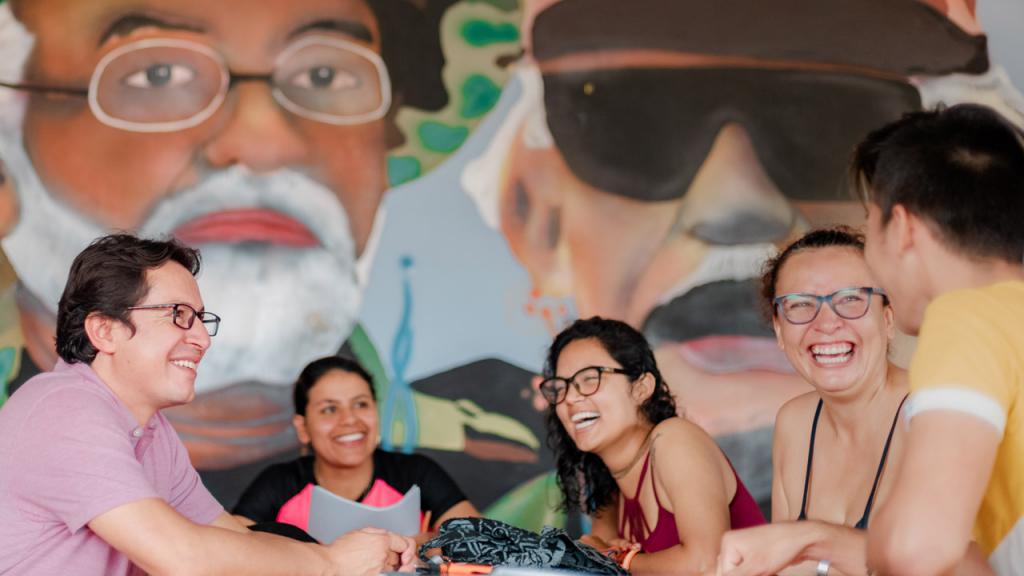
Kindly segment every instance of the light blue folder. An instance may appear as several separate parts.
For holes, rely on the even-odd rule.
[[[413,485],[400,501],[390,506],[382,508],[369,506],[338,496],[319,486],[314,486],[312,493],[308,530],[309,534],[322,543],[330,543],[338,537],[350,531],[368,527],[382,528],[404,536],[414,536],[419,532],[421,499],[420,490],[417,485]]]

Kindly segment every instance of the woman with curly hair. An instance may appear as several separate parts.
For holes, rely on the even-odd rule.
[[[678,416],[676,404],[656,364],[650,346],[641,334],[623,322],[596,317],[575,322],[556,337],[547,355],[541,393],[548,402],[548,441],[556,456],[558,481],[563,493],[565,511],[583,511],[592,517],[592,532],[581,540],[602,550],[642,551],[642,555],[621,554],[626,568],[636,573],[700,573],[713,567],[724,531],[764,523],[762,514],[723,453],[708,434],[696,425]]]

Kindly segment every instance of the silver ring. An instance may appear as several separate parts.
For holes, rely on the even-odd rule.
[[[828,560],[820,560],[817,565],[816,570],[816,576],[827,576],[830,570],[831,562]]]

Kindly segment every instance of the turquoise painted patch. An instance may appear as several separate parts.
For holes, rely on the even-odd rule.
[[[468,119],[480,117],[488,112],[497,102],[501,94],[499,86],[487,77],[479,74],[473,74],[467,78],[462,87],[462,102],[460,113],[462,117]]]
[[[0,348],[0,406],[2,406],[7,397],[7,388],[10,381],[14,376],[13,369],[17,355],[17,350],[13,347]]]
[[[468,137],[469,131],[467,127],[461,126],[452,126],[434,121],[425,121],[418,127],[418,135],[423,145],[429,150],[440,153],[450,153],[456,150]]]
[[[519,30],[515,25],[508,23],[493,23],[483,20],[473,19],[465,22],[461,28],[461,35],[468,44],[475,47],[485,46],[497,43],[511,43],[519,41]]]
[[[387,169],[390,186],[393,187],[417,178],[422,174],[422,166],[420,161],[416,158],[412,156],[390,156],[388,159]]]

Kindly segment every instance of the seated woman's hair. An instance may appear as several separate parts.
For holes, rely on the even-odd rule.
[[[293,388],[293,400],[296,414],[304,417],[308,403],[309,393],[313,387],[324,375],[333,370],[338,370],[343,372],[355,374],[363,379],[368,383],[372,395],[376,401],[374,384],[371,375],[361,364],[352,359],[332,355],[312,361],[302,370]]]
[[[783,250],[775,256],[767,260],[763,266],[761,278],[761,301],[764,313],[770,322],[777,313],[774,304],[779,273],[790,257],[797,253],[805,250],[832,247],[848,247],[863,253],[865,248],[864,234],[844,225],[810,231],[800,238],[790,244]]]
[[[598,317],[577,320],[557,335],[548,352],[544,368],[545,377],[554,377],[561,351],[570,343],[577,340],[596,339],[614,360],[619,363],[633,382],[648,372],[655,378],[655,388],[651,395],[639,408],[642,417],[654,425],[677,414],[676,403],[656,364],[653,352],[642,334],[624,322]],[[608,468],[597,455],[580,451],[561,423],[553,406],[549,406],[546,416],[548,432],[548,444],[555,454],[557,470],[557,481],[565,497],[560,508],[568,512],[581,511],[589,514],[614,501],[618,493],[618,487]]]

